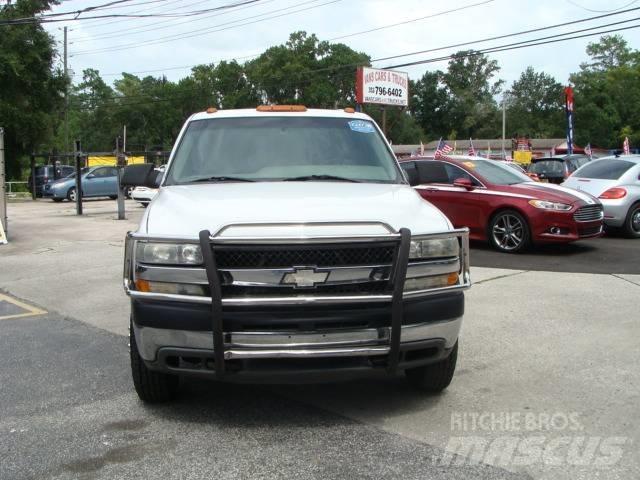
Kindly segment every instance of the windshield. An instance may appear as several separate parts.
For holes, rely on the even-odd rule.
[[[575,173],[573,177],[583,178],[614,180],[619,178],[628,170],[635,165],[635,163],[627,161],[615,159],[605,159],[592,162],[586,165]]]
[[[509,185],[531,181],[531,179],[526,175],[498,161],[482,160],[468,160],[461,163],[466,166],[466,167],[482,176],[489,182],[498,185]]]
[[[178,147],[167,176],[166,185],[173,185],[206,180],[217,181],[276,181],[286,179],[337,180],[342,179],[367,182],[400,183],[403,178],[392,155],[378,131],[370,121],[340,118],[312,117],[275,117],[226,118],[194,121],[190,123]]]
[[[542,160],[538,162],[532,163],[528,170],[532,173],[539,173],[554,174],[561,176],[564,174],[564,160]]]
[[[67,179],[71,179],[75,178],[76,174],[75,172],[72,173],[67,176],[63,178]],[[91,167],[83,167],[81,170],[81,174],[83,174],[87,172],[90,168]]]

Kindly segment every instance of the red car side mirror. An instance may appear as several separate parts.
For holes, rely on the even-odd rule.
[[[459,178],[454,180],[454,186],[464,188],[469,191],[473,190],[475,187],[470,179],[466,178]]]

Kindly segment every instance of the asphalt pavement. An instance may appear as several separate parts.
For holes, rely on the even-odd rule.
[[[523,253],[507,254],[495,251],[486,244],[481,242],[472,242],[470,259],[473,266],[507,269],[542,271],[605,274],[640,274],[640,239],[634,239],[626,238],[620,234],[609,233],[600,238],[583,240],[568,244],[554,245],[535,245]]]
[[[612,237],[513,255],[500,254],[475,243],[471,253],[473,287],[468,291],[457,370],[451,385],[442,395],[421,395],[411,390],[402,378],[297,386],[260,386],[187,382],[177,403],[153,408],[141,404],[132,389],[127,354],[128,300],[121,287],[123,237],[126,231],[135,228],[144,209],[127,201],[127,221],[116,221],[115,201],[85,201],[85,216],[75,217],[72,203],[28,202],[9,205],[9,244],[0,247],[0,479],[53,478],[447,478],[623,479],[640,478],[640,426],[635,420],[640,395],[638,297],[640,286],[637,256],[639,241]],[[486,429],[461,420],[476,415],[498,419]],[[549,430],[549,418],[575,419],[576,431],[563,424]],[[505,423],[505,417],[537,419],[533,424]],[[520,451],[539,453],[524,462]],[[476,442],[473,449],[461,448],[460,441]]]
[[[54,314],[0,321],[0,459],[0,479],[122,479],[285,478],[352,479],[356,478],[459,479],[516,479],[529,477],[483,464],[441,467],[443,450],[280,395],[273,389],[248,385],[185,382],[180,400],[172,405],[150,408],[141,404],[133,391],[129,374],[127,339]]]

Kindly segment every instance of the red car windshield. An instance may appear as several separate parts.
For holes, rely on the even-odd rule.
[[[491,160],[472,160],[465,160],[460,163],[472,172],[481,176],[489,182],[498,185],[511,185],[526,182],[530,182],[531,180],[528,176],[514,169]]]

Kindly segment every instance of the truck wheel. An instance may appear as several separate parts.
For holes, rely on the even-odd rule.
[[[176,375],[172,375],[153,371],[148,369],[139,353],[132,327],[130,327],[130,352],[132,376],[135,389],[140,399],[146,403],[157,403],[166,402],[176,397],[179,387],[179,377]]]
[[[632,205],[628,212],[625,222],[624,227],[625,232],[629,238],[640,238],[640,203],[635,203],[637,204]]]
[[[410,385],[420,391],[437,393],[445,389],[451,382],[455,369],[457,361],[458,343],[457,341],[451,352],[447,358],[436,363],[407,369],[405,370],[405,374]]]

